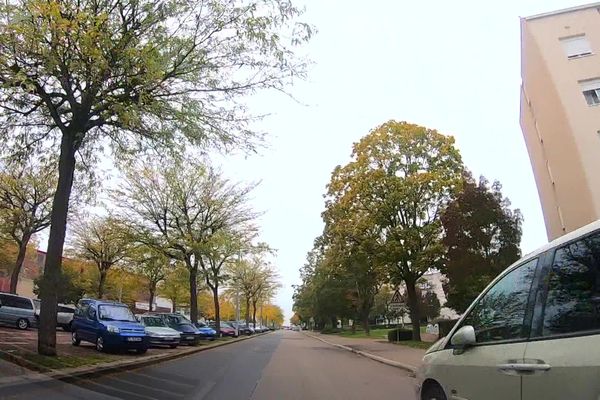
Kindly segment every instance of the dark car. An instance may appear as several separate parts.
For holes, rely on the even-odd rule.
[[[236,326],[238,330],[240,335],[251,335],[255,332],[254,331],[251,327],[246,324],[242,322],[238,322],[234,321],[230,323],[235,330]]]
[[[192,322],[180,314],[174,313],[161,313],[157,314],[152,314],[161,317],[167,326],[180,332],[180,344],[197,345],[202,338],[201,334],[198,330],[192,323]]]
[[[83,299],[79,303],[74,315],[72,325],[72,344],[78,346],[82,340],[93,343],[98,351],[119,350],[135,350],[139,353],[145,353],[149,345],[144,326],[139,323],[127,305],[121,303],[103,300]]]

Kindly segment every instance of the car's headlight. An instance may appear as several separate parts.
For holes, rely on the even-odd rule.
[[[108,327],[107,325],[107,331],[111,333],[119,333],[120,331],[120,329],[118,327],[109,325]]]

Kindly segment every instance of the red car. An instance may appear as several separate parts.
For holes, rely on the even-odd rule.
[[[220,330],[221,336],[237,337],[236,336],[236,332],[235,328],[226,322],[222,321],[220,323]],[[212,322],[208,324],[211,328],[216,329],[216,323]]]

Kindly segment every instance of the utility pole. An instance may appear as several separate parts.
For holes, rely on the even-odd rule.
[[[240,310],[239,287],[236,282],[233,283],[236,283],[236,316],[235,331],[236,337],[239,337],[239,330]],[[238,261],[241,265],[241,249],[238,254]]]

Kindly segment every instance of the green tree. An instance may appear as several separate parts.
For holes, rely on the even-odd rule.
[[[521,227],[523,219],[520,211],[511,209],[509,200],[502,195],[500,183],[495,182],[491,185],[481,176],[477,184],[470,175],[465,175],[462,190],[443,212],[442,219],[444,230],[444,244],[447,248],[446,259],[442,269],[448,280],[444,286],[447,297],[446,306],[454,309],[459,313],[463,313],[476,297],[493,278],[521,256],[520,245],[522,233]]]
[[[139,276],[144,278],[149,298],[149,311],[153,311],[153,307],[159,283],[165,279],[172,268],[171,261],[164,253],[145,245],[137,245],[128,252],[126,261],[131,270]]]
[[[180,262],[175,264],[175,267],[168,273],[163,281],[158,287],[158,293],[171,301],[173,311],[176,311],[178,306],[185,305],[189,305],[190,296],[189,291],[189,270]]]
[[[16,293],[19,276],[26,254],[28,245],[32,237],[45,229],[50,225],[51,209],[51,202],[57,180],[56,172],[51,168],[45,165],[36,165],[30,161],[25,163],[11,163],[4,165],[0,173],[0,237],[5,240],[12,241],[18,248],[16,259],[11,269],[10,288],[10,293]]]
[[[131,246],[131,239],[128,228],[120,221],[113,217],[99,218],[95,217],[88,220],[81,221],[75,225],[73,242],[74,252],[77,257],[92,262],[97,266],[99,274],[97,285],[97,295],[101,300],[105,294],[105,285],[108,272],[113,266],[126,258]]]
[[[423,316],[430,320],[437,318],[440,314],[441,306],[438,296],[432,291],[426,291],[419,294],[421,300],[420,304],[420,308]]]
[[[333,222],[352,238],[355,232],[365,232],[367,241],[358,241],[364,248],[364,252],[386,268],[387,274],[393,284],[406,283],[411,321],[420,321],[419,302],[415,286],[417,281],[428,269],[440,267],[444,254],[440,214],[460,186],[463,166],[459,152],[454,146],[454,138],[443,135],[434,130],[403,122],[390,121],[373,130],[354,145],[351,162],[334,170],[328,193],[331,202],[353,211]],[[420,340],[419,324],[413,324],[413,340]]]
[[[56,284],[59,280],[71,190],[78,153],[93,158],[101,153],[102,144],[108,140],[119,154],[129,154],[145,150],[150,146],[182,150],[188,144],[204,147],[214,145],[230,148],[236,146],[251,146],[256,134],[248,127],[252,117],[237,99],[258,89],[273,88],[281,90],[294,78],[303,76],[306,63],[294,56],[292,46],[308,40],[311,35],[310,25],[294,22],[300,11],[285,0],[239,2],[235,0],[152,1],[16,0],[2,4],[0,27],[0,126],[6,142],[16,146],[16,152],[28,151],[41,143],[53,147],[59,154],[57,187],[53,198],[51,223],[44,277],[48,282],[41,286],[41,308],[38,350],[41,354],[56,355]]]
[[[123,217],[136,233],[136,238],[172,259],[182,261],[189,271],[190,314],[192,321],[196,322],[198,317],[198,308],[197,299],[199,279],[203,279],[212,286],[213,292],[218,292],[219,285],[223,281],[222,266],[239,253],[246,245],[245,241],[254,236],[253,220],[258,216],[247,205],[247,197],[254,186],[245,186],[233,183],[223,177],[219,172],[192,161],[174,160],[165,166],[153,167],[133,167],[128,171],[123,187],[115,193],[115,200],[121,204]]]

